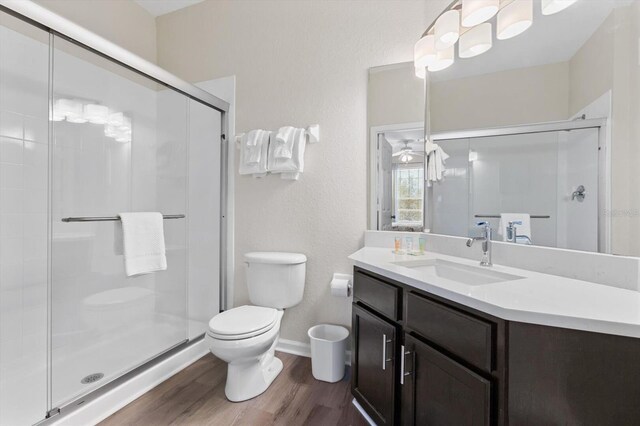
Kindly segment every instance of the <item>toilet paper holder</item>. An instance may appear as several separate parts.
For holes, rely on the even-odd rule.
[[[334,273],[330,284],[331,290],[331,295],[339,297],[351,297],[352,293],[353,284],[353,276],[349,274]]]

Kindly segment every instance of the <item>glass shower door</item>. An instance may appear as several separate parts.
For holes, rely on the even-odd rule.
[[[34,424],[46,416],[47,408],[47,200],[48,166],[48,100],[49,34],[0,11],[0,425]]]
[[[52,407],[60,406],[104,384],[185,340],[187,336],[187,227],[185,219],[164,220],[168,271],[126,278],[122,253],[122,228],[119,221],[62,222],[65,217],[111,217],[127,211],[158,211],[165,214],[185,214],[187,205],[187,167],[188,103],[186,97],[87,50],[60,38],[55,38],[53,74],[53,155],[51,191],[52,226],[51,327],[52,332],[51,377]]]

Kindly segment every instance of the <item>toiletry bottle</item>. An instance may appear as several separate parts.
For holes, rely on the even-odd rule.
[[[405,249],[406,253],[411,253],[413,250],[413,237],[408,236],[406,237],[405,238]]]
[[[426,249],[426,238],[424,237],[420,237],[418,241],[419,241],[419,251],[421,254],[425,253]]]
[[[394,242],[394,253],[399,254],[402,252],[402,241],[401,237],[395,237]]]

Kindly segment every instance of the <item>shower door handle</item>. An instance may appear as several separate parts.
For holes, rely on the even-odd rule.
[[[584,186],[580,184],[572,194],[571,199],[572,201],[577,199],[578,202],[583,202],[586,196],[586,190]]]

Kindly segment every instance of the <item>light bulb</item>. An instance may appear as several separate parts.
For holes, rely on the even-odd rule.
[[[459,38],[460,28],[460,15],[458,10],[449,10],[440,16],[436,21],[434,30],[435,40],[435,46],[438,51],[447,49],[455,44]]]
[[[59,114],[64,115],[67,121],[73,123],[85,123],[87,120],[83,116],[83,106],[81,101],[72,99],[59,99],[57,103],[59,107]]]
[[[119,127],[123,125],[124,121],[124,116],[122,112],[114,112],[109,115],[108,120],[108,124],[115,127]]]
[[[103,124],[107,123],[109,112],[108,107],[103,105],[93,104],[88,104],[84,106],[83,113],[83,117],[88,121],[95,124]]]
[[[542,12],[543,15],[551,15],[560,12],[573,4],[578,0],[541,0]]]
[[[500,40],[505,40],[516,36],[520,34],[530,27],[532,23],[533,11],[533,5],[532,0],[515,0],[506,6],[498,12],[497,21],[497,38]]]
[[[444,70],[450,66],[454,63],[454,47],[452,46],[445,50],[439,50],[437,54],[437,59],[433,64],[428,67],[428,71],[433,72]]]
[[[481,54],[489,50],[492,46],[492,32],[491,23],[483,23],[472,28],[463,34],[461,36],[459,42],[459,54],[460,58],[470,58]]]
[[[486,21],[493,17],[498,12],[499,8],[500,0],[463,0],[462,7],[461,22],[464,27],[473,27]]]
[[[414,49],[414,64],[416,68],[424,68],[428,66],[436,60],[435,37],[432,33],[423,37],[415,44]]]
[[[55,101],[52,109],[50,115],[50,120],[56,122],[63,121],[65,118],[65,114],[61,112],[60,104],[60,100],[56,100],[58,101]]]

